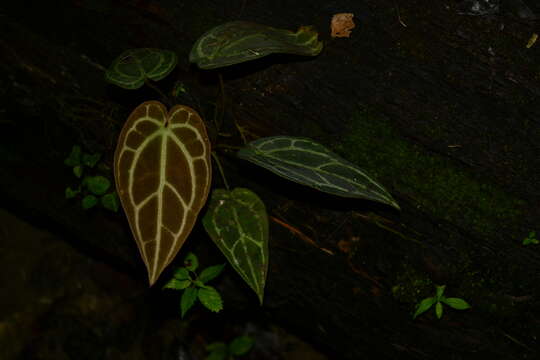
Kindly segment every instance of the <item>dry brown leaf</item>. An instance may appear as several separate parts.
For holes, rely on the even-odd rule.
[[[341,13],[333,15],[331,22],[331,37],[350,37],[351,31],[355,26],[353,19],[354,14],[350,13]]]

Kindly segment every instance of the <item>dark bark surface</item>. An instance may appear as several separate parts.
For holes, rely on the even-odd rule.
[[[4,208],[35,225],[47,229],[89,258],[112,267],[125,284],[125,298],[143,293],[134,309],[145,311],[132,323],[144,322],[148,333],[166,334],[177,303],[167,312],[159,289],[145,290],[146,274],[123,215],[98,211],[84,212],[77,202],[64,199],[64,189],[75,179],[63,162],[73,143],[104,154],[104,165],[110,166],[118,132],[131,110],[143,101],[157,98],[150,88],[125,91],[104,83],[102,69],[124,50],[139,47],[158,47],[176,51],[180,59],[177,69],[158,85],[165,92],[180,80],[188,90],[182,102],[199,110],[205,119],[212,119],[218,92],[217,71],[204,72],[188,64],[188,54],[195,39],[208,29],[229,20],[247,20],[292,30],[301,25],[315,25],[326,47],[313,59],[279,55],[222,69],[225,87],[224,136],[213,135],[231,185],[251,188],[265,201],[271,221],[270,264],[264,307],[258,308],[256,299],[230,271],[219,285],[225,298],[225,310],[248,321],[274,322],[317,347],[330,358],[439,359],[533,359],[540,350],[540,245],[521,245],[530,230],[540,233],[540,104],[540,45],[525,46],[539,24],[508,12],[475,18],[458,14],[456,2],[410,1],[343,1],[294,3],[283,1],[124,1],[67,1],[57,5],[43,4],[25,9],[15,2],[0,12],[0,93],[4,101],[0,114],[1,163],[0,194]],[[400,205],[401,213],[373,203],[336,198],[290,183],[237,159],[224,145],[241,146],[240,127],[247,139],[278,134],[312,137],[365,169],[389,189]],[[413,321],[414,305],[435,292],[435,284],[446,285],[446,296],[465,298],[473,307],[463,312],[446,308],[441,321],[430,311]],[[337,12],[354,12],[357,25],[350,38],[332,39],[329,35],[329,18]],[[222,261],[199,226],[185,246],[218,261]],[[105,356],[114,357],[106,331],[90,339],[108,348]],[[194,321],[227,322],[227,315],[198,315]],[[140,335],[138,342],[171,344],[161,338]],[[114,289],[114,276],[105,270],[107,289]],[[155,357],[157,353],[150,346],[141,356]],[[59,308],[69,292],[54,297]],[[215,187],[221,187],[221,180],[215,175]],[[122,298],[120,289],[113,294]]]

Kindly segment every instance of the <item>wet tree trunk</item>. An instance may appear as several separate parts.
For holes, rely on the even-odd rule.
[[[256,137],[282,134],[314,138],[365,169],[389,189],[401,206],[400,212],[373,203],[335,198],[289,183],[237,159],[224,146],[220,152],[230,184],[252,188],[266,202],[271,222],[271,261],[264,308],[257,308],[255,299],[234,275],[223,289],[226,302],[233,308],[263,313],[336,358],[422,359],[525,358],[539,352],[540,320],[539,245],[522,246],[522,240],[539,227],[540,213],[540,120],[539,46],[525,47],[538,25],[508,13],[485,17],[460,16],[452,3],[425,1],[363,1],[303,2],[302,6],[282,1],[165,2],[127,1],[113,2],[70,1],[54,9],[45,4],[25,12],[14,3],[3,10],[0,37],[2,110],[0,124],[2,167],[0,190],[4,207],[67,238],[72,245],[145,283],[145,272],[122,215],[82,212],[78,204],[64,200],[64,188],[74,177],[62,162],[74,142],[104,154],[105,163],[110,165],[118,131],[131,109],[141,102],[157,97],[150,88],[129,92],[104,84],[101,66],[107,66],[122,50],[138,47],[160,47],[176,51],[180,59],[177,71],[158,85],[165,91],[180,80],[189,91],[183,100],[211,120],[218,92],[217,71],[204,72],[188,64],[187,57],[194,40],[209,28],[229,20],[247,20],[292,30],[301,25],[315,25],[326,47],[316,59],[275,56],[221,70],[225,83],[224,137],[219,137],[220,144],[237,146]],[[435,293],[435,285],[446,285],[446,296],[464,298],[473,308],[462,312],[446,308],[440,321],[432,310],[413,321],[414,304]],[[350,38],[329,38],[329,24],[332,13],[354,12],[356,25]],[[205,237],[199,228],[193,237]]]

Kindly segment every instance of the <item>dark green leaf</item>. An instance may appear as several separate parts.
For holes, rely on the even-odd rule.
[[[275,136],[258,139],[252,142],[238,152],[238,156],[265,168],[285,178],[298,183],[309,186],[321,191],[340,196],[354,198],[361,198],[384,203],[399,209],[398,205],[386,189],[368,176],[365,172],[355,165],[340,157],[323,146],[309,139],[284,136]]]
[[[192,280],[192,279],[189,273],[188,269],[187,269],[184,267],[180,268],[178,268],[175,272],[173,276],[175,279],[182,280]]]
[[[182,290],[187,288],[192,284],[191,280],[179,280],[174,278],[165,284],[163,288],[166,289]]]
[[[65,195],[66,199],[70,199],[75,197],[76,195],[80,193],[80,189],[72,189],[69,187],[68,186],[65,190]]]
[[[439,320],[442,316],[443,312],[443,307],[441,302],[437,302],[435,306],[436,315]]]
[[[185,314],[194,304],[197,299],[199,289],[193,287],[189,287],[184,290],[184,291],[181,298],[181,317],[183,318]]]
[[[449,306],[455,309],[460,310],[468,309],[471,307],[465,300],[458,298],[446,298],[442,300],[440,300]]]
[[[259,24],[241,21],[233,21],[218,26],[203,34],[195,43],[190,53],[189,60],[203,69],[212,69],[231,65],[263,57],[273,53],[284,53],[308,56],[315,56],[319,54],[323,46],[322,42],[318,41],[318,34],[313,27],[300,27],[296,33],[287,30],[274,28]]]
[[[74,175],[78,178],[80,178],[82,176],[83,170],[83,166],[81,165],[77,165],[75,166],[74,166],[72,170],[73,170]]]
[[[236,356],[240,356],[245,354],[250,351],[254,343],[254,339],[248,336],[241,336],[237,337],[230,343],[229,348],[230,353]]]
[[[81,204],[83,209],[87,210],[93,207],[98,203],[98,199],[96,196],[92,195],[87,195],[82,199],[82,203]]]
[[[76,145],[75,144],[72,148],[70,155],[64,160],[64,164],[72,167],[81,164],[81,154],[82,152],[80,146]]]
[[[210,286],[205,286],[200,288],[198,292],[198,297],[202,304],[208,309],[213,312],[220,312],[223,308],[223,303],[220,295],[216,289]]]
[[[184,265],[187,270],[192,271],[196,271],[198,267],[199,264],[198,259],[196,255],[190,252],[191,253],[188,253],[184,259]]]
[[[106,178],[102,176],[98,175],[99,176],[87,176],[83,181],[83,182],[87,187],[89,191],[96,195],[102,195],[106,193],[110,186],[110,181]]]
[[[422,300],[418,306],[413,316],[413,320],[414,319],[418,316],[426,311],[437,301],[435,297],[430,297]]]
[[[142,86],[147,78],[156,81],[163,79],[173,70],[177,63],[177,55],[172,51],[150,48],[138,48],[128,50],[124,52],[117,58],[112,63],[105,73],[105,77],[107,81],[125,89],[136,89]]]
[[[117,212],[119,208],[119,201],[118,196],[116,192],[113,192],[106,194],[101,197],[101,202],[104,208],[105,208],[112,211]]]
[[[198,280],[204,284],[205,283],[213,279],[219,275],[222,271],[225,266],[225,264],[218,264],[220,265],[216,265],[208,267],[203,270],[198,278]]]
[[[268,265],[268,220],[264,204],[255,193],[247,189],[237,188],[232,191],[217,189],[213,191],[207,213],[203,217],[204,228],[234,268],[258,296],[262,305]]]
[[[82,158],[82,164],[91,168],[92,168],[96,165],[99,160],[101,156],[101,154],[97,153],[91,154],[83,153]]]
[[[222,342],[215,342],[211,344],[209,344],[205,349],[211,353],[206,357],[206,360],[224,360],[227,358],[228,354],[228,349],[226,344]]]

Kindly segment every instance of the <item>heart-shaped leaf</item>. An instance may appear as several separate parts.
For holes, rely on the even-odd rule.
[[[209,208],[202,221],[206,231],[234,268],[258,296],[262,305],[268,265],[268,239],[269,233],[267,216],[264,204],[257,195],[248,189],[238,188],[231,191],[223,189],[217,189],[212,192]]]
[[[177,63],[177,56],[174,52],[166,50],[149,48],[128,49],[115,59],[105,73],[105,79],[109,82],[125,89],[136,89],[142,86],[147,78],[156,81],[163,79],[173,70]]]
[[[319,54],[323,46],[322,42],[318,41],[318,33],[311,26],[300,27],[296,33],[288,30],[274,28],[259,24],[241,21],[233,21],[218,26],[203,34],[195,43],[190,53],[189,60],[203,69],[212,69],[231,65],[263,57],[272,53],[284,53],[308,56],[315,56]]]
[[[398,205],[388,192],[379,184],[368,176],[363,170],[317,143],[309,139],[285,136],[275,136],[258,139],[252,142],[238,152],[238,156],[265,168],[289,180],[312,187],[321,191],[340,196],[354,198],[362,198],[384,203],[399,209]]]
[[[198,213],[206,201],[211,181],[210,145],[204,123],[195,110],[183,105],[175,105],[168,113],[166,108],[161,102],[149,101],[138,106],[130,115],[121,132],[115,152],[114,169],[117,192],[128,219],[130,227],[148,271],[150,286],[156,281],[162,271],[173,259],[183,244],[192,229]]]

